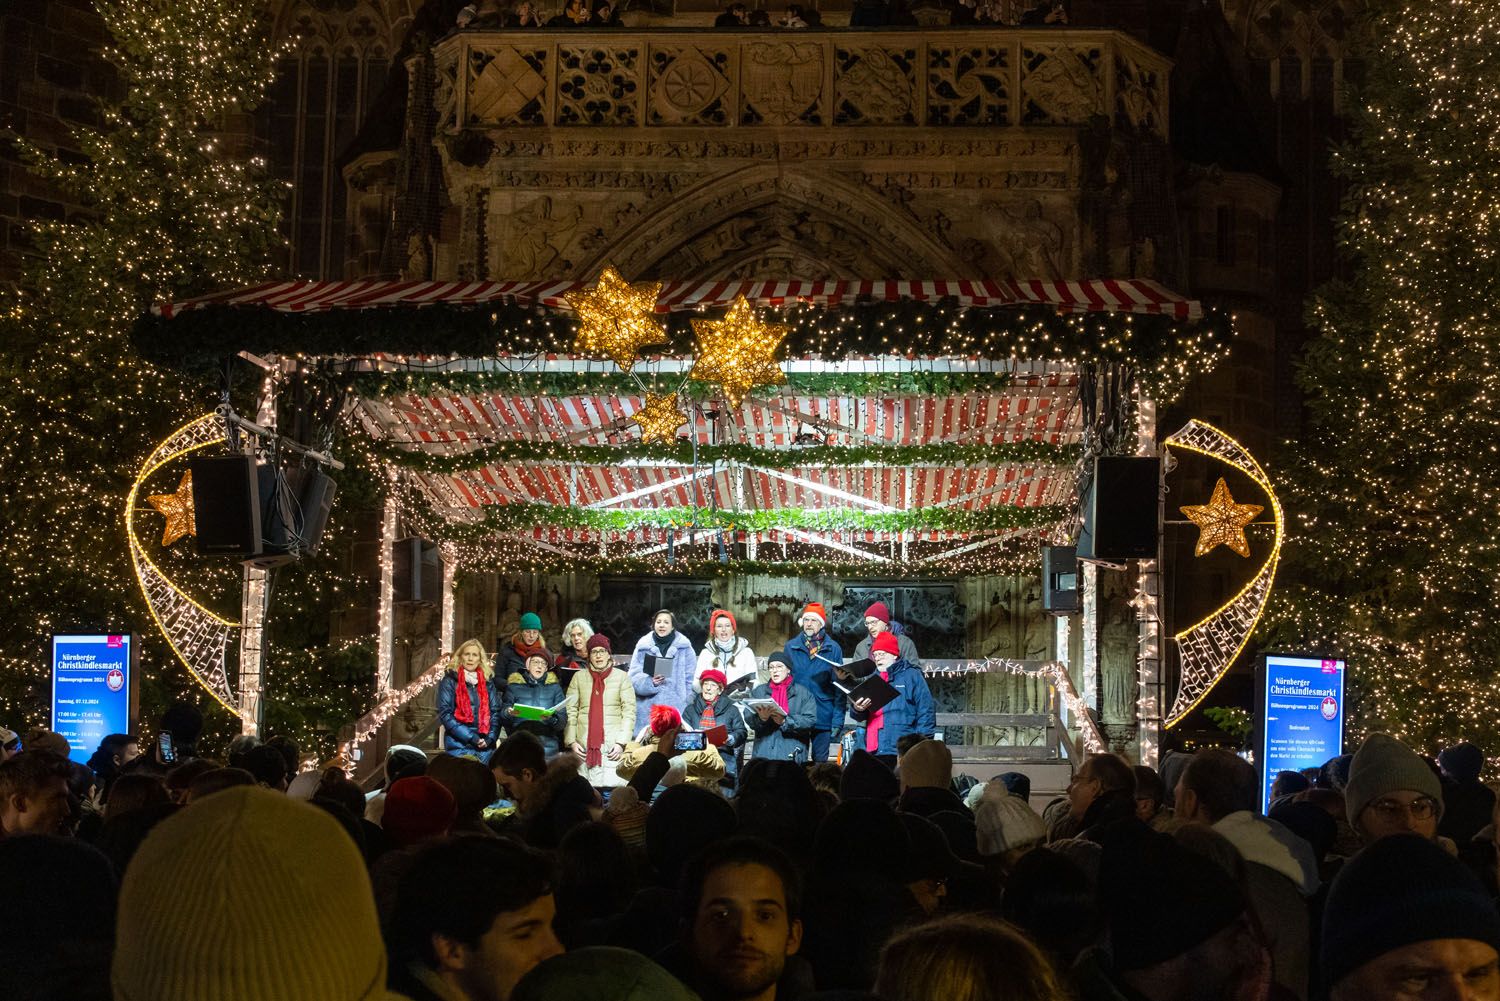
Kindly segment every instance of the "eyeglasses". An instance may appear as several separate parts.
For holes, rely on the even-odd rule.
[[[1417,820],[1428,820],[1436,816],[1438,809],[1438,803],[1430,797],[1422,796],[1408,804],[1391,798],[1383,798],[1370,803],[1370,807],[1387,820],[1398,820],[1408,815]]]

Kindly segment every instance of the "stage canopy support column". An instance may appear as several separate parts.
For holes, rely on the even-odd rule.
[[[378,603],[377,634],[376,699],[381,699],[390,691],[393,679],[394,639],[395,628],[394,615],[394,550],[397,536],[398,514],[394,477],[389,485],[382,522],[380,542],[380,589]]]
[[[264,666],[264,628],[269,609],[271,571],[246,563],[243,568],[241,621],[237,697],[243,735],[260,736],[264,713],[262,682]],[[265,428],[276,429],[276,385],[281,366],[280,360],[273,356],[264,360],[257,359],[265,368],[255,423]],[[245,448],[254,453],[256,438],[247,435]]]
[[[443,580],[442,607],[440,631],[440,656],[446,657],[451,655],[454,649],[456,609],[455,600],[455,584],[457,556],[450,548],[444,547],[442,552],[443,566]]]
[[[1097,713],[1099,709],[1099,666],[1098,569],[1093,562],[1081,562],[1082,584],[1081,666],[1082,676],[1080,696],[1089,711]]]
[[[1162,674],[1161,570],[1163,559],[1163,535],[1166,469],[1159,469],[1159,484],[1156,517],[1156,558],[1138,561],[1136,591],[1132,600],[1139,623],[1137,730],[1140,764],[1155,768],[1158,764],[1163,723],[1162,712],[1164,701]],[[1156,441],[1157,420],[1155,400],[1140,394],[1137,401],[1137,455],[1160,457],[1161,453]]]

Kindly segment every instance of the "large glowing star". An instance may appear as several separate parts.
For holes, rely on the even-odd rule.
[[[742,295],[734,301],[722,320],[692,320],[698,343],[696,357],[690,374],[692,378],[720,384],[729,405],[737,408],[748,391],[755,386],[785,383],[786,378],[775,358],[775,351],[790,330],[790,326],[763,323]]]
[[[163,546],[169,546],[185,536],[195,535],[195,516],[193,500],[191,471],[186,471],[183,475],[176,492],[172,494],[149,495],[146,501],[166,518],[162,541]]]
[[[1244,529],[1264,510],[1262,505],[1235,503],[1225,481],[1221,476],[1217,482],[1208,505],[1181,506],[1181,512],[1200,528],[1194,555],[1202,557],[1221,545],[1227,546],[1242,557],[1249,557],[1250,551]]]
[[[641,427],[643,443],[657,442],[668,443],[676,439],[677,429],[688,420],[678,407],[678,400],[676,394],[666,395],[648,394],[644,405],[631,419]]]
[[[662,282],[627,283],[612,266],[606,266],[596,286],[590,290],[564,293],[564,298],[577,314],[579,326],[574,348],[579,354],[607,356],[621,369],[627,372],[632,368],[642,347],[667,342],[665,327],[655,318],[654,309],[662,288]]]

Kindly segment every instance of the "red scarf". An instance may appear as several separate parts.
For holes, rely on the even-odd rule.
[[[468,689],[465,668],[458,668],[454,717],[457,721],[474,725],[482,735],[487,736],[491,718],[490,714],[488,686],[482,670],[476,670],[478,700],[478,722],[475,715]]]
[[[873,754],[878,752],[880,733],[883,726],[883,707],[873,713],[868,721],[866,733],[866,750]],[[878,672],[882,680],[889,681],[888,671],[882,670]]]
[[[784,713],[789,713],[789,691],[793,680],[790,675],[782,683],[778,684],[774,682],[769,683],[769,689],[771,696]]]
[[[522,642],[519,633],[513,636],[512,645],[517,654],[522,658],[523,666],[526,659],[535,654],[549,655],[541,638],[534,644],[528,645]]]
[[[606,680],[612,667],[601,672],[590,669],[592,688],[592,696],[590,701],[586,750],[586,766],[597,767],[603,763],[603,747],[605,739],[604,712],[605,686]]]
[[[705,707],[700,715],[699,728],[703,730],[708,730],[716,725],[716,717],[713,703],[705,701]]]

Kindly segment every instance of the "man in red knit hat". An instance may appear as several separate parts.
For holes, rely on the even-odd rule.
[[[857,645],[854,656],[855,660],[871,659],[874,639],[883,634],[890,634],[895,637],[898,645],[900,658],[915,668],[920,669],[920,662],[916,646],[899,622],[893,622],[888,606],[884,602],[878,601],[866,608],[864,621],[869,635]]]
[[[830,744],[837,739],[845,721],[846,699],[842,691],[834,685],[834,670],[845,663],[840,645],[827,632],[827,613],[822,603],[812,602],[805,606],[799,618],[800,631],[785,644],[784,651],[791,663],[794,683],[803,687],[813,696],[816,706],[815,722],[811,740],[812,761],[828,761]]]
[[[862,699],[851,704],[852,715],[862,728],[856,733],[856,746],[894,763],[899,739],[909,733],[931,738],[936,730],[935,704],[921,671],[899,655],[899,645],[895,636],[889,632],[883,632],[872,638],[871,658],[880,677],[896,690],[898,697],[881,708],[872,710],[867,701]]]

